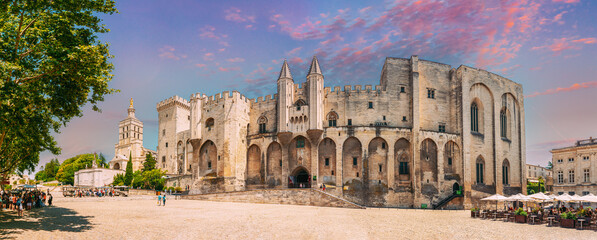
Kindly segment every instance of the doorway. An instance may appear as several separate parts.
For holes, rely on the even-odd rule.
[[[299,167],[293,171],[293,172],[294,173],[289,176],[289,188],[310,188],[311,186],[310,175],[307,170],[303,167]]]

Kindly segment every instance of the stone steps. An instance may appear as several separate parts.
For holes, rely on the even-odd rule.
[[[182,196],[183,199],[216,201],[225,202],[263,203],[266,204],[280,204],[303,205],[311,206],[334,207],[362,209],[366,208],[342,198],[322,191],[317,189],[258,189],[258,190],[218,193],[206,194],[202,194]]]

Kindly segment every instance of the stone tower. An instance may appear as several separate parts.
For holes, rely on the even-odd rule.
[[[280,72],[279,77],[277,81],[278,93],[279,93],[278,98],[278,124],[277,128],[279,132],[288,132],[289,112],[289,107],[293,105],[293,94],[294,82],[288,65],[285,59]]]
[[[309,114],[309,125],[308,129],[312,130],[316,129],[323,130],[323,94],[324,78],[321,71],[318,60],[314,55],[307,77],[308,94]]]

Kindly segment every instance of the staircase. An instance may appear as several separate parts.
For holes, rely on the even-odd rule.
[[[442,207],[451,201],[456,198],[464,196],[462,194],[458,194],[454,193],[452,194],[446,198],[442,200],[436,204],[433,205],[433,210],[438,209]]]
[[[364,209],[366,208],[362,206],[342,198],[317,189],[260,189],[245,191],[189,195],[182,195],[182,199],[228,202],[259,203],[272,204],[280,204],[303,205],[311,206],[334,207]]]

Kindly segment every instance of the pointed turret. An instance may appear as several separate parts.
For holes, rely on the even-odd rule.
[[[318,60],[315,55],[312,60],[312,62],[309,70],[308,75],[315,74],[322,74],[319,64]]]
[[[289,67],[286,60],[285,59],[281,70],[279,75],[279,79],[283,78],[287,78],[292,79],[292,78]]]

